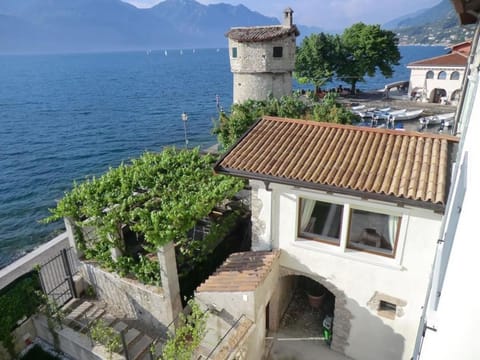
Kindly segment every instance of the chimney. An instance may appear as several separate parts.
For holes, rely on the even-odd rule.
[[[284,17],[283,26],[289,28],[293,26],[293,10],[289,7],[284,10]]]

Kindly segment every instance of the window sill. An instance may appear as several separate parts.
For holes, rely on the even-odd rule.
[[[298,239],[292,243],[293,247],[302,248],[302,249],[311,250],[349,260],[356,261],[393,270],[402,271],[404,269],[397,259],[349,249],[344,249],[338,246],[334,246],[310,240]]]

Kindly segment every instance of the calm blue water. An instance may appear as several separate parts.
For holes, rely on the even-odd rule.
[[[76,179],[80,180],[89,175],[100,174],[121,162],[137,156],[146,150],[157,151],[168,145],[184,146],[184,133],[181,112],[188,112],[188,138],[191,145],[211,146],[216,142],[210,132],[216,115],[216,95],[220,95],[220,103],[226,109],[230,109],[232,96],[232,76],[230,72],[227,49],[196,49],[198,50],[169,51],[167,57],[163,52],[57,55],[0,56],[0,268],[27,251],[48,240],[64,226],[60,223],[45,225],[37,221],[49,215],[48,211]],[[403,64],[444,53],[442,47],[402,47]],[[380,76],[358,85],[361,90],[382,89],[385,83],[409,78],[409,72],[403,65],[398,67],[395,76],[387,80]]]

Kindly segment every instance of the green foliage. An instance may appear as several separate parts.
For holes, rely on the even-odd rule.
[[[326,82],[331,81],[334,77],[351,85],[353,94],[356,90],[356,83],[364,81],[365,75],[374,76],[378,69],[386,77],[391,77],[393,73],[393,65],[398,65],[401,56],[397,46],[398,40],[393,32],[381,29],[379,25],[366,25],[362,23],[357,23],[346,29],[341,36],[324,34],[313,34],[305,38],[297,51],[295,70],[295,77],[302,83],[312,83],[317,89]]]
[[[31,273],[27,277],[23,277],[0,291],[0,307],[2,314],[0,317],[0,340],[12,357],[15,357],[14,348],[14,341],[12,333],[16,326],[17,322],[36,313],[39,305],[42,303],[42,298],[37,295],[37,292],[40,287],[37,273]]]
[[[65,317],[64,311],[60,308],[56,302],[45,294],[37,290],[37,295],[41,300],[43,304],[41,308],[41,312],[45,314],[47,318],[47,325],[51,334],[53,338],[53,343],[55,351],[60,351],[60,341],[57,329],[62,328],[62,324]]]
[[[316,93],[320,87],[327,82],[331,81],[335,73],[338,60],[340,44],[338,36],[321,33],[319,34],[313,34],[304,38],[301,44],[297,49],[295,65],[295,71],[294,75],[301,84],[310,83],[316,86]]]
[[[100,177],[94,177],[74,186],[59,202],[56,208],[50,210],[52,214],[46,221],[54,221],[64,217],[70,217],[77,227],[94,227],[97,235],[89,240],[82,231],[76,230],[77,243],[84,252],[86,258],[96,260],[108,270],[116,271],[122,276],[133,275],[143,282],[159,285],[160,279],[158,264],[146,257],[140,257],[138,261],[124,254],[116,262],[111,259],[110,249],[116,247],[124,252],[125,248],[122,237],[122,226],[126,226],[136,233],[143,234],[145,241],[144,247],[147,252],[155,253],[164,244],[182,239],[198,220],[207,216],[216,204],[235,195],[243,186],[243,182],[237,178],[214,174],[212,169],[215,158],[210,155],[202,155],[198,148],[190,150],[179,150],[169,148],[160,153],[145,153],[140,158],[132,160],[130,164],[123,164],[116,168],[112,168]]]
[[[337,95],[336,93],[327,93],[322,102],[314,104],[312,112],[313,119],[317,121],[328,122],[343,124],[351,124],[355,120],[357,116],[336,101]]]
[[[297,118],[302,117],[307,113],[308,107],[300,97],[294,95],[277,99],[272,97],[266,100],[261,101],[257,100],[248,100],[242,103],[233,104],[229,115],[222,112],[219,117],[219,119],[214,128],[213,133],[217,135],[218,142],[225,151],[231,146],[260,118],[264,115]]]
[[[393,75],[393,65],[398,65],[401,57],[398,47],[398,40],[395,33],[387,30],[382,30],[380,25],[366,25],[360,22],[353,25],[345,30],[341,36],[341,51],[340,62],[337,71],[337,77],[344,82],[351,84],[352,90],[355,94],[356,82],[363,82],[366,75],[373,77],[378,69],[387,79]]]
[[[175,329],[175,334],[171,336],[164,346],[161,358],[163,360],[190,360],[195,350],[200,344],[205,334],[207,314],[201,310],[197,303],[196,304],[191,298],[188,302],[188,304],[191,309],[191,313],[185,316],[182,312],[179,317],[179,326]]]
[[[121,350],[121,338],[119,333],[113,328],[108,326],[104,321],[100,319],[94,322],[90,329],[90,332],[92,340],[104,346],[107,350],[109,354],[109,357],[111,360],[113,352],[117,352]]]

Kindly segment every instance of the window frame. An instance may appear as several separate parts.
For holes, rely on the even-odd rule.
[[[331,199],[320,198],[306,194],[297,193],[297,201],[295,236],[294,242],[298,244],[308,244],[310,241],[322,246],[325,251],[332,251],[338,254],[352,255],[359,256],[367,256],[372,259],[392,259],[398,263],[400,255],[399,249],[403,246],[404,236],[404,224],[408,224],[408,214],[393,209],[385,209],[384,206],[377,204],[371,204],[374,206],[365,206],[357,201],[338,201]],[[395,238],[391,253],[378,252],[373,249],[362,249],[349,246],[349,238],[352,210],[358,210],[385,215],[390,216],[394,216],[398,218],[398,222],[395,234]],[[300,228],[301,216],[300,212],[302,199],[312,200],[329,204],[339,205],[343,207],[342,216],[342,220],[340,226],[340,233],[339,244],[317,237],[313,237],[305,236],[300,233]]]
[[[283,58],[283,46],[273,46],[273,50],[272,57],[275,58]],[[277,53],[280,52],[279,54]]]
[[[232,58],[238,58],[238,48],[236,47],[232,47]]]
[[[448,78],[447,73],[447,72],[442,70],[442,71],[439,72],[437,76],[437,80],[446,80]]]
[[[426,79],[434,79],[435,77],[434,71],[430,70],[428,71],[427,71],[426,75]],[[429,76],[430,75],[432,76]]]
[[[354,206],[350,208],[348,219],[348,227],[346,235],[346,249],[351,250],[373,254],[383,256],[389,258],[395,258],[396,254],[396,250],[398,246],[402,221],[402,216],[385,213],[369,210],[363,209]],[[353,210],[358,210],[375,214],[390,216],[394,216],[398,218],[398,222],[395,231],[395,236],[392,248],[391,253],[387,253],[383,251],[375,251],[375,248],[370,246],[360,247],[362,246],[352,246],[350,239],[350,233],[353,214]]]
[[[453,71],[450,75],[450,80],[454,80],[455,81],[460,80],[460,72],[458,71]],[[455,79],[454,77],[455,75]]]
[[[297,226],[297,238],[300,238],[339,247],[341,246],[342,242],[343,225],[344,223],[343,219],[345,212],[345,208],[344,204],[325,201],[314,199],[309,199],[304,197],[298,196],[298,202],[297,219],[298,217]],[[301,215],[300,213],[302,205],[302,200],[313,200],[313,201],[331,205],[336,205],[341,207],[341,211],[342,217],[340,224],[339,236],[337,241],[327,239],[320,234],[312,233],[308,232],[307,236],[306,234],[301,232]]]

